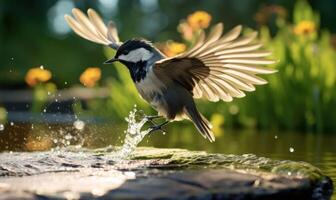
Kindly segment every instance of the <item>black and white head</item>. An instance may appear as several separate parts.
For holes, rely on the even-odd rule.
[[[147,63],[152,60],[153,60],[157,53],[157,50],[152,45],[152,44],[145,40],[133,39],[127,41],[120,46],[117,50],[115,57],[105,62],[107,64],[117,61],[121,62],[129,68],[131,68],[137,66],[139,67]]]

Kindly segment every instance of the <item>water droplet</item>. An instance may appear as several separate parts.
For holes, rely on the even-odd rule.
[[[72,139],[72,135],[68,134],[65,136],[66,141],[67,140],[71,140]]]
[[[2,124],[0,124],[0,131],[3,131],[5,128],[6,127]]]
[[[83,130],[84,126],[85,128],[85,123],[84,122],[80,120],[76,120],[73,124],[76,129],[79,130]]]
[[[289,150],[289,152],[293,153],[295,151],[293,147],[290,147]]]
[[[44,70],[44,66],[42,65],[41,64],[40,69]]]
[[[14,122],[10,122],[10,125],[13,126],[14,126]]]
[[[64,84],[67,85],[68,84],[65,80]]]
[[[141,130],[144,125],[148,120],[147,118],[143,117],[144,118],[138,120],[137,115],[139,111],[135,108],[130,111],[129,116],[124,119],[128,122],[128,128],[127,126],[126,134],[122,148],[117,152],[116,153],[116,158],[114,159],[122,159],[128,156],[135,150],[137,146],[150,131],[152,129],[142,130]]]

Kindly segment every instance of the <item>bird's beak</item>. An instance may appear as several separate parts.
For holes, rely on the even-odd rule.
[[[116,61],[120,61],[119,60],[118,58],[113,58],[111,59],[110,59],[104,62],[103,64],[110,64]]]

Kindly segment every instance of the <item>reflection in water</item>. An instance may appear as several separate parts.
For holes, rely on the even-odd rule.
[[[174,122],[167,126],[167,134],[156,133],[146,136],[139,145],[142,146],[147,146],[177,148],[185,148],[191,150],[201,150],[213,153],[238,154],[250,153],[271,158],[278,159],[300,160],[308,162],[320,168],[325,174],[329,176],[336,182],[336,134],[318,134],[290,132],[259,132],[251,130],[223,130],[217,135],[216,142],[212,143],[205,140],[194,128],[190,123]],[[85,147],[96,148],[111,145],[123,145],[124,137],[123,131],[128,127],[112,124],[86,124],[81,131],[75,128],[72,124],[68,126],[41,124],[20,124],[16,123],[12,126],[8,123],[0,133],[0,151],[28,151],[27,144],[32,141],[41,141],[35,144],[46,145],[46,148],[55,148],[57,145],[53,142],[44,142],[47,141],[62,141],[67,138],[71,138],[71,145],[81,144]],[[139,142],[147,133],[143,133],[143,135],[133,141]],[[136,120],[131,116],[128,120]],[[126,137],[124,141],[130,141]],[[146,123],[140,121],[136,123]],[[69,144],[65,141],[65,145]],[[30,139],[35,137],[35,140]]]

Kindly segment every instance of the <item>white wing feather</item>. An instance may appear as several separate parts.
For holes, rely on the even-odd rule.
[[[266,84],[267,81],[255,75],[258,74],[270,74],[276,72],[276,70],[260,66],[274,63],[274,60],[264,58],[272,54],[268,51],[257,50],[263,45],[253,42],[258,34],[255,32],[245,37],[239,37],[242,27],[238,26],[233,29],[226,34],[222,36],[223,26],[220,22],[213,28],[206,39],[203,32],[194,46],[188,51],[173,58],[196,58],[203,62],[206,68],[209,68],[210,72],[206,73],[198,68],[191,68],[189,72],[201,82],[195,80],[196,84],[193,90],[194,98],[199,98],[204,97],[211,101],[216,101],[220,100],[227,101],[232,101],[233,97],[240,98],[245,96],[244,91],[254,91],[255,89],[254,85]]]
[[[77,34],[87,40],[104,45],[110,46],[115,49],[119,47],[121,44],[119,39],[117,30],[113,22],[109,22],[108,28],[104,23],[99,15],[92,9],[88,9],[87,16],[80,10],[75,7],[72,11],[74,18],[68,15],[64,16],[68,24],[73,30]]]

